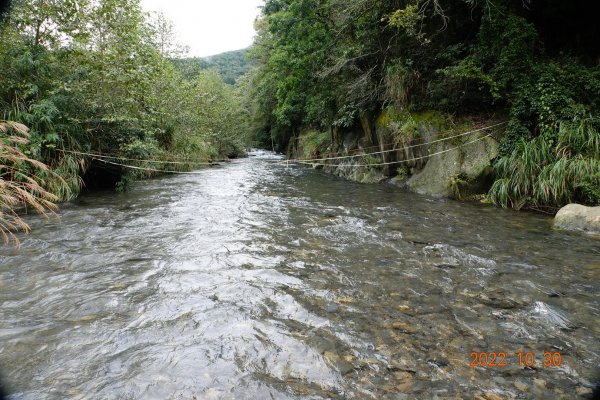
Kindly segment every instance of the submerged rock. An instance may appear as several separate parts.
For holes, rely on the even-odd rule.
[[[501,400],[504,398],[503,397],[496,393],[490,392],[486,393],[484,393],[476,395],[475,398],[477,400]]]
[[[573,231],[580,231],[600,234],[600,206],[594,207],[588,207],[578,204],[570,204],[560,209],[555,218],[554,223],[555,228]]]
[[[414,327],[406,323],[400,321],[396,321],[391,324],[391,328],[407,334],[412,334],[417,333],[417,329]]]

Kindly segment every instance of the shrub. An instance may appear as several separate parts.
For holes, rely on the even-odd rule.
[[[330,139],[328,131],[323,132],[312,130],[300,135],[299,139],[300,143],[300,157],[305,158],[311,158],[318,157],[320,153],[322,153],[330,143]]]

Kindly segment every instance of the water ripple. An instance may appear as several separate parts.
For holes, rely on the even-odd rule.
[[[174,176],[137,183],[131,192],[87,195],[61,208],[61,224],[31,217],[32,235],[22,238],[21,249],[0,249],[0,365],[16,399],[212,399],[477,398],[560,398],[585,397],[598,381],[600,311],[597,240],[553,231],[546,217],[417,196],[386,185],[359,185],[307,169],[268,163],[266,153],[189,176]],[[512,363],[506,368],[468,368],[471,351],[510,353]],[[514,358],[517,351],[536,353],[535,370],[520,369]],[[561,352],[564,362],[559,368],[544,368],[541,362],[544,351]]]

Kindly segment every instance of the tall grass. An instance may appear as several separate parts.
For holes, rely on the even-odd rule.
[[[510,155],[499,159],[495,166],[498,178],[489,192],[493,202],[504,207],[510,207],[518,209],[525,207],[548,209],[557,209],[569,203],[576,202],[589,205],[600,205],[600,136],[590,119],[561,124],[556,134],[539,136],[529,141],[522,139]]]
[[[29,135],[27,127],[19,123],[8,121],[0,121],[0,234],[5,244],[12,242],[17,246],[19,242],[14,232],[21,231],[29,232],[29,225],[21,218],[20,213],[24,211],[32,210],[43,215],[47,218],[56,211],[57,207],[58,196],[47,189],[47,184],[50,179],[56,180],[58,186],[65,184],[61,177],[51,171],[45,164],[30,158],[19,147],[28,144]]]
[[[48,191],[54,194],[60,202],[71,200],[78,195],[83,185],[83,181],[80,173],[86,171],[85,163],[85,159],[73,155],[61,154],[61,157],[51,161],[49,165],[51,169],[37,175],[43,179],[43,183]]]

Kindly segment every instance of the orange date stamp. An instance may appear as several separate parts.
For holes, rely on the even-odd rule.
[[[536,360],[536,355],[532,352],[518,352],[512,357],[505,352],[471,352],[470,356],[471,358],[470,367],[506,367],[510,365],[517,365],[520,367],[524,367],[533,368]],[[563,359],[560,352],[544,352],[541,364],[545,367],[560,367],[563,363]]]

